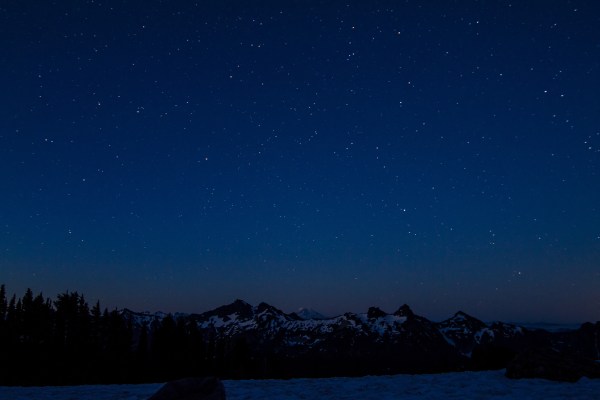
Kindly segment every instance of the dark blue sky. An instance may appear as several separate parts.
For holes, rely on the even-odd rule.
[[[0,4],[0,281],[19,294],[27,287],[52,295],[65,290],[77,290],[108,305],[143,310],[199,312],[241,297],[253,304],[264,300],[288,311],[308,306],[327,314],[364,310],[372,304],[391,312],[404,302],[431,319],[442,319],[461,309],[484,319],[572,322],[600,319],[600,4],[595,1],[376,1],[372,2],[236,1],[168,2],[144,1],[5,1]]]

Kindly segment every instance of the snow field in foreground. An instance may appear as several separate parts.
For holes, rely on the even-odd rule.
[[[224,381],[228,400],[259,399],[288,400],[297,399],[318,399],[322,400],[335,399],[387,400],[396,399],[527,399],[531,400],[572,399],[598,399],[600,395],[600,380],[583,379],[575,384],[554,382],[542,380],[511,380],[504,377],[504,371],[487,371],[425,375],[403,375],[351,378]],[[144,384],[140,385],[101,385],[58,387],[0,387],[0,400],[145,400],[161,386],[161,384]]]

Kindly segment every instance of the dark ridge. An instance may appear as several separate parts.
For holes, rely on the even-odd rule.
[[[207,319],[213,316],[217,316],[221,318],[224,318],[235,313],[239,318],[246,319],[252,318],[254,314],[252,306],[248,303],[242,300],[238,299],[232,303],[227,305],[221,306],[213,310],[201,314],[201,318]]]
[[[410,307],[406,304],[403,304],[394,314],[395,316],[404,317],[412,317],[415,315],[414,314]]]
[[[382,317],[385,317],[387,314],[379,308],[377,307],[371,307],[368,309],[367,316],[370,319],[374,319]]]

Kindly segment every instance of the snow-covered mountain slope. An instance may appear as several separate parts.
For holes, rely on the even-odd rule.
[[[403,305],[394,314],[389,314],[373,306],[365,313],[346,313],[337,317],[327,318],[319,314],[319,318],[311,317],[303,317],[296,313],[288,314],[279,309],[265,303],[261,303],[257,306],[253,306],[241,300],[237,300],[232,303],[201,314],[180,315],[181,317],[190,319],[202,330],[209,330],[216,333],[220,336],[229,337],[248,332],[257,332],[268,337],[284,337],[290,345],[310,345],[309,337],[317,338],[326,335],[353,335],[357,337],[368,337],[376,341],[402,336],[410,332],[413,336],[419,331],[435,336],[439,334],[435,324],[423,317],[415,315],[407,305]],[[162,313],[151,314],[147,313],[137,313],[124,309],[124,314],[133,321],[135,325],[150,324],[155,321],[160,321],[166,316]]]
[[[384,334],[393,337],[400,335],[405,329],[402,325],[407,321],[406,317],[386,313],[374,308],[363,314],[347,313],[333,318],[315,319],[303,319],[293,314],[288,314],[263,302],[255,307],[239,300],[229,305],[192,317],[200,329],[214,331],[220,336],[229,337],[246,334],[253,336],[260,336],[263,342],[267,341],[275,345],[307,349],[311,349],[325,342],[344,338],[381,340]]]
[[[347,359],[357,364],[367,359],[371,366],[377,360],[381,361],[381,369],[375,372],[429,372],[470,368],[494,368],[505,363],[505,359],[529,346],[543,344],[547,346],[572,346],[570,342],[581,341],[581,335],[592,337],[594,326],[581,334],[562,333],[556,334],[538,330],[531,331],[519,326],[498,322],[488,324],[461,311],[445,321],[436,323],[414,313],[407,304],[390,314],[372,306],[366,313],[347,313],[329,319],[308,310],[304,313],[287,313],[266,303],[253,306],[242,300],[237,300],[232,303],[203,313],[172,316],[195,326],[205,340],[226,340],[243,343],[259,354],[268,353],[298,359],[336,360]],[[152,327],[168,316],[164,314],[136,313],[125,309],[122,314],[130,320],[135,332],[140,332],[142,326],[146,326],[151,334]],[[585,354],[593,350],[591,344],[580,351]]]
[[[500,322],[495,322],[489,325],[461,311],[459,311],[452,317],[437,324],[438,328],[448,342],[464,355],[470,357],[474,348],[478,345],[493,343],[500,340],[504,341],[511,340],[523,335],[523,328],[511,324],[507,324]]]

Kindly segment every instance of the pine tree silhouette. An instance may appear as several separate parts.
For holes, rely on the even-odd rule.
[[[2,323],[5,319],[8,305],[6,297],[6,292],[5,285],[3,284],[1,285],[0,286],[0,323]]]

